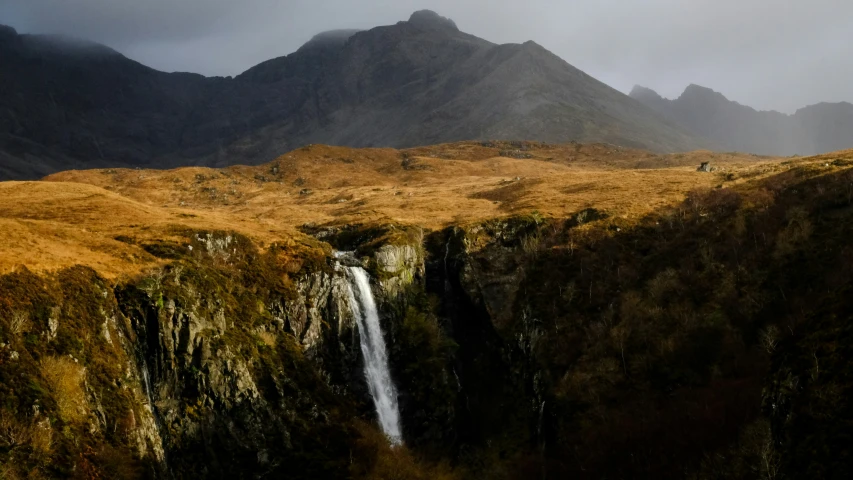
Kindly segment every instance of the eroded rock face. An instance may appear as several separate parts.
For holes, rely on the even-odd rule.
[[[395,301],[405,294],[405,289],[424,278],[424,260],[421,245],[404,244],[402,245],[384,245],[375,252],[372,260],[376,266],[376,270],[379,274],[379,294],[388,301]]]
[[[526,250],[539,228],[535,219],[509,218],[463,227],[455,227],[431,234],[426,241],[426,249],[429,253],[426,264],[426,291],[440,300],[440,323],[456,345],[454,360],[449,372],[455,384],[457,401],[453,435],[461,444],[478,445],[511,432],[517,442],[519,438],[536,439],[539,431],[537,419],[542,417],[545,389],[532,351],[539,337],[537,322],[527,309],[521,286],[525,279],[530,257]]]
[[[196,468],[211,474],[218,471],[273,471],[286,463],[289,449],[302,450],[296,445],[303,421],[313,424],[310,432],[333,422],[332,404],[344,400],[367,404],[369,398],[364,383],[357,331],[346,293],[347,281],[342,272],[332,267],[293,275],[291,288],[281,290],[267,284],[268,278],[234,278],[253,270],[266,271],[264,266],[242,239],[225,234],[196,235],[192,253],[203,262],[198,270],[183,265],[171,266],[128,290],[126,312],[141,343],[138,347],[138,360],[149,373],[152,411],[162,427],[159,432],[172,471]],[[376,297],[392,312],[394,305],[405,304],[407,289],[423,279],[423,254],[419,245],[387,245],[377,249],[370,261],[378,274],[374,286]],[[188,453],[207,435],[203,432],[216,432],[219,444],[205,448],[225,448],[215,459]],[[304,374],[288,373],[288,363],[304,356],[304,369],[315,372],[310,388],[306,388]],[[341,400],[321,400],[317,395],[324,390],[337,393]],[[280,353],[281,348],[302,350],[302,356]],[[282,453],[270,448],[280,443],[284,445]],[[399,319],[392,314],[387,321]]]
[[[277,327],[289,332],[296,336],[305,348],[311,349],[317,347],[320,341],[322,325],[330,303],[342,297],[332,296],[332,290],[335,282],[340,280],[325,273],[312,273],[296,281],[297,297],[283,305],[280,301],[273,301],[272,309]],[[351,322],[347,326],[352,327]]]
[[[497,220],[466,229],[461,239],[464,258],[464,262],[460,273],[462,285],[471,297],[481,302],[488,312],[496,331],[503,331],[509,328],[516,317],[514,310],[516,300],[521,283],[524,278],[526,261],[523,242],[534,234],[534,229],[529,223],[512,220]]]
[[[300,254],[272,247],[261,253],[247,238],[226,233],[213,232],[190,235],[188,244],[169,246],[172,262],[143,278],[112,287],[89,269],[76,268],[60,272],[56,280],[25,273],[2,278],[0,317],[15,317],[19,333],[0,348],[0,370],[6,388],[21,389],[6,377],[38,379],[45,357],[66,366],[80,379],[79,394],[68,402],[60,416],[54,398],[67,398],[61,383],[42,386],[33,395],[9,397],[1,390],[4,400],[14,399],[14,408],[38,413],[19,417],[31,427],[47,416],[61,419],[46,426],[60,450],[72,452],[71,456],[52,460],[58,469],[89,468],[109,478],[126,478],[131,470],[155,478],[250,478],[264,475],[298,477],[307,472],[329,479],[347,475],[349,452],[358,434],[354,426],[360,416],[369,417],[372,411],[364,380],[357,333],[345,291],[346,280],[317,249],[307,253],[313,263],[297,272],[287,271],[287,259]],[[91,446],[92,459],[78,455],[81,446]]]
[[[148,391],[171,472],[204,472],[205,476],[273,472],[287,464],[290,456],[301,455],[305,435],[320,428],[342,428],[347,421],[334,418],[341,402],[359,401],[357,333],[344,291],[345,279],[330,268],[295,274],[288,284],[269,285],[270,278],[275,278],[275,264],[268,264],[241,238],[225,234],[197,234],[190,250],[199,263],[173,265],[125,290],[124,308],[138,338],[137,357],[142,369],[149,372]],[[324,392],[336,392],[342,398],[324,397]],[[197,451],[201,445],[214,456]],[[206,432],[216,432],[213,441]]]
[[[193,233],[189,245],[174,246],[179,257],[147,277],[112,287],[91,272],[79,275],[79,288],[92,290],[89,297],[74,293],[79,302],[52,300],[28,313],[47,345],[74,345],[73,337],[86,339],[73,356],[80,359],[86,395],[79,409],[86,414],[81,426],[90,443],[101,445],[127,444],[126,462],[142,462],[148,475],[155,478],[185,477],[222,478],[297,474],[303,470],[331,478],[347,474],[349,450],[355,439],[351,425],[356,417],[369,418],[374,414],[364,377],[357,330],[347,298],[347,282],[330,257],[308,269],[288,273],[276,260],[275,246],[262,253],[246,238],[226,233]],[[402,401],[407,428],[414,428],[422,445],[437,443],[449,449],[458,429],[456,390],[465,394],[458,399],[473,408],[490,398],[485,375],[482,382],[471,381],[477,371],[459,367],[457,373],[448,362],[407,380],[402,395],[419,395]],[[396,344],[407,345],[403,325],[426,281],[425,251],[417,234],[372,249],[361,261],[372,277],[372,284],[393,358],[402,358]],[[501,291],[487,287],[510,273],[513,263],[500,256],[514,252],[510,246],[500,254],[472,249],[466,253],[465,282],[473,298],[481,299],[499,314]],[[108,363],[118,365],[120,374],[101,375],[103,369],[91,360],[90,351],[111,351]],[[10,345],[7,364],[33,363],[31,355],[20,342]],[[418,382],[440,387],[450,402],[432,405]],[[478,348],[465,333],[455,332],[467,349]],[[420,359],[418,351],[406,351],[410,364]],[[426,429],[421,426],[427,421],[441,426]],[[497,360],[481,363],[490,369]],[[124,432],[118,441],[111,431]],[[503,342],[492,352],[503,352]],[[439,322],[433,316],[422,321]]]

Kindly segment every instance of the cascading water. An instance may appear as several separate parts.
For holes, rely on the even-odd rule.
[[[165,452],[165,444],[162,433],[162,427],[160,418],[155,408],[155,404],[153,399],[152,388],[149,372],[145,359],[141,360],[141,370],[143,386],[148,402],[146,406],[153,419],[153,426],[156,431],[156,435],[160,442],[154,449],[155,457],[167,466],[167,460]]]
[[[348,280],[347,290],[349,303],[357,324],[365,367],[365,375],[369,389],[375,405],[381,427],[392,445],[400,445],[402,441],[397,395],[389,370],[385,343],[383,337],[377,309],[369,283],[369,276],[363,268],[356,266],[344,266]]]

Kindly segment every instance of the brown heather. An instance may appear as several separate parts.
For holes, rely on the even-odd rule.
[[[78,422],[85,418],[86,412],[86,402],[83,384],[85,377],[85,369],[72,359],[68,357],[49,357],[41,360],[40,371],[42,376],[49,387],[61,418],[67,423]]]
[[[51,175],[41,182],[0,182],[0,227],[6,238],[0,245],[0,274],[24,264],[33,271],[50,271],[81,263],[109,278],[133,275],[164,263],[144,249],[146,242],[181,240],[180,230],[229,230],[241,233],[262,244],[299,242],[299,229],[303,224],[388,223],[412,224],[432,229],[536,211],[545,216],[562,217],[590,207],[633,221],[658,208],[681,202],[689,191],[699,188],[734,187],[746,179],[764,176],[790,168],[779,159],[702,151],[681,154],[661,155],[604,144],[551,145],[526,142],[481,143],[467,142],[399,151],[391,149],[355,149],[314,145],[285,154],[269,164],[255,167],[238,166],[221,169],[193,167],[167,171],[122,169],[71,171]],[[704,160],[721,169],[713,174],[698,174],[695,167]]]

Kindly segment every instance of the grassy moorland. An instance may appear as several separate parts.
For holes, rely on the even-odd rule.
[[[7,476],[81,471],[82,478],[144,477],[134,437],[147,400],[124,368],[129,355],[119,347],[154,323],[165,329],[191,316],[215,332],[218,315],[234,320],[211,351],[232,351],[254,367],[262,397],[281,401],[293,440],[287,472],[296,478],[318,472],[357,478],[529,478],[543,475],[571,478],[836,478],[849,467],[851,304],[853,201],[853,151],[786,159],[703,152],[661,156],[604,145],[567,145],[462,143],[398,151],[310,146],[258,167],[70,171],[36,182],[0,182],[0,332],[4,349],[0,358],[0,473]],[[343,224],[382,233],[390,223],[426,229],[426,282],[410,299],[388,351],[400,386],[420,423],[407,426],[407,448],[390,449],[377,429],[363,421],[351,397],[335,394],[313,366],[295,334],[270,329],[273,303],[296,296],[293,281],[303,273],[324,270],[330,247],[301,232]],[[174,411],[181,411],[172,439],[217,413],[188,388]],[[199,231],[236,232],[232,262],[207,258]],[[170,452],[190,469],[207,461],[190,434]],[[202,387],[212,378],[189,357],[181,382]],[[281,396],[271,382],[283,373],[295,390]],[[104,411],[94,414],[92,392],[99,392]],[[717,171],[696,172],[697,164],[710,161]],[[266,434],[275,439],[283,429],[268,424]],[[119,376],[132,387],[118,389]],[[317,405],[329,415],[315,417]]]
[[[115,169],[62,172],[39,182],[0,182],[0,221],[7,238],[0,246],[0,274],[22,264],[35,271],[52,270],[77,264],[88,265],[109,278],[136,273],[159,262],[143,248],[145,243],[177,238],[173,232],[184,229],[235,230],[263,244],[297,241],[302,225],[401,223],[432,229],[536,211],[546,216],[562,217],[586,208],[595,208],[620,217],[636,219],[657,208],[681,201],[689,190],[737,185],[745,178],[760,177],[789,168],[772,158],[705,152],[659,155],[607,145],[547,145],[520,142],[487,144],[462,143],[400,151],[389,149],[352,149],[312,145],[287,154],[264,166],[217,169],[187,168],[166,171]],[[721,169],[715,173],[696,173],[696,166],[706,160]]]

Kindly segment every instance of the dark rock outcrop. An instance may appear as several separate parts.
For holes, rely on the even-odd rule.
[[[458,28],[454,21],[448,18],[441,16],[434,11],[426,10],[422,10],[414,13],[409,19],[409,23],[416,26],[424,28],[448,29],[458,31]]]

